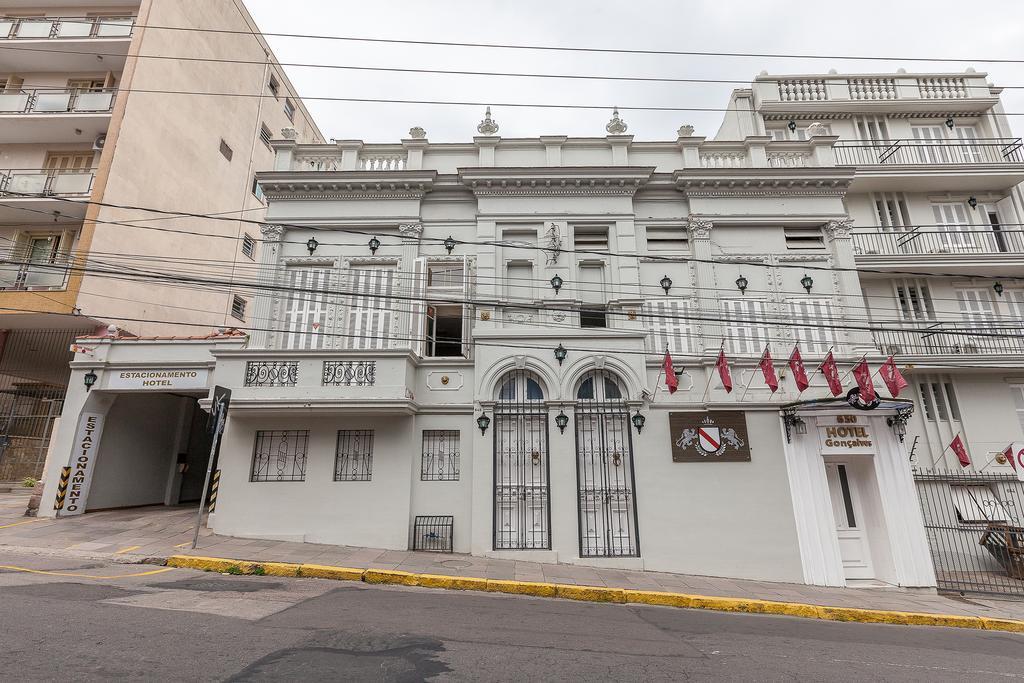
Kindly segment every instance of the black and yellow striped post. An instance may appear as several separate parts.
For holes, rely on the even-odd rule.
[[[218,469],[214,471],[212,475],[211,488],[209,496],[208,513],[214,513],[218,494],[220,476],[222,471]]]
[[[58,511],[63,509],[67,492],[71,468],[72,467],[62,467],[55,500],[54,509]]]

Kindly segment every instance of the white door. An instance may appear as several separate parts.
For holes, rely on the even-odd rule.
[[[916,153],[911,163],[918,163],[929,164],[949,162],[948,146],[946,147],[946,140],[941,126],[912,126],[912,132],[915,142]]]
[[[874,572],[858,487],[857,470],[845,463],[830,462],[825,464],[843,567],[846,579],[874,579]]]
[[[936,225],[938,244],[932,245],[930,251],[938,251],[942,253],[958,253],[977,250],[973,238],[972,229],[967,214],[964,203],[959,202],[932,203],[933,214]]]

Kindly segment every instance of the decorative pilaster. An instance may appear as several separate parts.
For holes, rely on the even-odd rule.
[[[399,289],[403,295],[410,295],[416,291],[415,276],[416,260],[420,253],[420,248],[423,230],[422,224],[418,222],[399,224],[399,233],[402,239],[401,247],[400,272],[400,282]],[[411,306],[400,306],[398,318],[398,328],[402,337],[408,336],[411,329]],[[427,277],[424,272],[423,277]]]
[[[860,283],[853,250],[852,230],[853,220],[848,217],[827,221],[823,227],[832,257],[833,264],[836,269],[833,273],[833,281],[838,307],[836,314],[842,323],[850,312],[856,311],[863,305]],[[848,330],[846,336],[850,345],[850,353],[857,355],[874,350],[874,343],[870,332],[859,330]]]
[[[691,305],[695,308],[694,312],[698,317],[713,318],[719,314],[719,307],[715,292],[714,267],[712,263],[711,235],[713,224],[709,219],[690,215],[687,221],[687,227],[691,252],[695,260],[690,264],[691,274]],[[694,336],[700,349],[714,345],[713,340],[719,337],[721,333],[718,325],[705,321],[697,321],[694,325]]]
[[[273,311],[274,289],[278,284],[278,266],[280,259],[281,242],[285,229],[282,225],[261,224],[262,243],[259,252],[259,269],[257,277],[259,287],[254,299],[252,325],[258,329],[253,330],[250,336],[252,348],[271,348],[273,337],[267,330],[276,328],[278,321],[274,320]]]

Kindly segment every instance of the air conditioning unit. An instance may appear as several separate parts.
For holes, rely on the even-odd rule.
[[[96,137],[93,144],[93,151],[102,151],[104,147],[106,139],[106,134],[101,134]]]

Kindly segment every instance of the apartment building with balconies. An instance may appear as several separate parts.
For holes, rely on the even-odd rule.
[[[320,135],[262,36],[238,34],[259,31],[241,3],[222,1],[154,2],[150,0],[3,0],[0,9],[0,369],[0,482],[41,474],[54,420],[61,412],[75,337],[113,324],[128,334],[193,334],[197,322],[219,317],[225,327],[245,324],[249,294],[224,284],[200,285],[186,291],[161,273],[188,270],[199,278],[215,279],[227,272],[244,273],[259,253],[259,242],[249,229],[231,218],[260,216],[265,206],[253,178],[257,169],[271,166],[274,156],[266,141],[289,127],[300,141],[320,142]],[[178,217],[174,212],[219,214],[223,220]],[[211,69],[209,60],[237,60]],[[200,29],[224,29],[236,33],[196,32]],[[226,98],[221,94],[235,91],[247,97]]]

